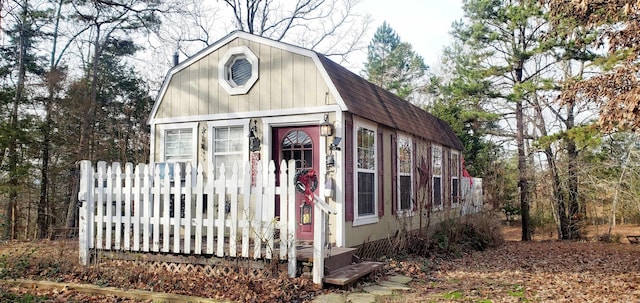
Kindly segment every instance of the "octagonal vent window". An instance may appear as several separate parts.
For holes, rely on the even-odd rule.
[[[229,81],[238,86],[245,85],[251,77],[252,73],[252,66],[250,62],[245,58],[237,58],[233,63],[230,68]]]
[[[220,61],[219,78],[220,85],[231,95],[246,94],[256,82],[258,78],[258,58],[249,48],[245,46],[230,48],[225,54]]]

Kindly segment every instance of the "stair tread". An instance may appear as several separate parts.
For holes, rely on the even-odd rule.
[[[346,285],[384,266],[384,263],[381,262],[365,261],[363,262],[349,265],[336,270],[331,273],[323,278],[323,282],[328,284],[337,285]]]

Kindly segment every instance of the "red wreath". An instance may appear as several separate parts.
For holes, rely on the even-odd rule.
[[[313,191],[317,190],[318,183],[318,179],[316,173],[313,169],[303,169],[298,172],[295,177],[295,187],[298,192],[304,193],[305,199],[308,203],[312,202]]]

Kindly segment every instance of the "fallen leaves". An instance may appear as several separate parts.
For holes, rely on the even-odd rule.
[[[593,242],[569,242],[548,241],[544,242],[508,242],[501,247],[471,254],[452,260],[444,260],[432,270],[431,282],[414,284],[412,293],[401,300],[388,299],[388,302],[470,302],[636,302],[640,296],[638,285],[640,278],[640,245],[616,244]],[[451,297],[452,292],[463,294],[459,297]],[[423,261],[413,260],[418,264]]]

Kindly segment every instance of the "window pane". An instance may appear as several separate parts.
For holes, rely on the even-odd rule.
[[[219,176],[219,169],[224,162],[226,171],[225,175],[231,178],[233,165],[237,163],[239,168],[242,169],[243,164],[243,143],[246,138],[244,134],[244,128],[241,126],[233,126],[231,127],[220,127],[214,129],[214,154],[213,156],[216,169],[216,176]]]
[[[398,146],[399,168],[399,174],[411,174],[411,143],[409,139],[405,138],[400,138],[398,141]]]
[[[237,163],[239,170],[238,174],[240,174],[242,170],[243,165],[242,161],[242,155],[220,155],[215,157],[216,169],[215,171],[216,177],[219,176],[219,171],[222,164],[224,164],[225,168],[225,176],[229,178],[232,176],[232,172],[233,166]]]
[[[433,180],[433,206],[436,207],[440,207],[442,204],[442,199],[441,182],[441,178],[439,177],[434,177]]]
[[[370,215],[375,214],[374,187],[374,174],[372,173],[358,172],[358,215]]]
[[[165,133],[165,146],[164,144],[165,161],[170,160],[191,160],[192,156],[193,156],[192,149],[193,132],[191,128],[186,129],[179,129],[167,130]]]
[[[459,158],[459,154],[455,153],[452,153],[451,166],[451,172],[452,176],[456,177],[459,176],[459,162],[460,162]]]
[[[433,175],[441,175],[442,159],[442,147],[440,146],[433,146],[432,149],[432,157]]]
[[[452,197],[453,195],[454,199],[456,198],[460,195],[458,194],[459,190],[458,188],[459,186],[459,180],[457,179],[453,179],[452,182]],[[454,201],[454,203],[457,203],[459,201],[455,200]]]
[[[411,177],[409,176],[401,176],[400,179],[400,209],[403,210],[409,210],[411,207]]]
[[[373,170],[375,169],[375,136],[374,131],[365,128],[359,127],[357,133],[357,158],[358,156],[357,162],[358,168]]]

